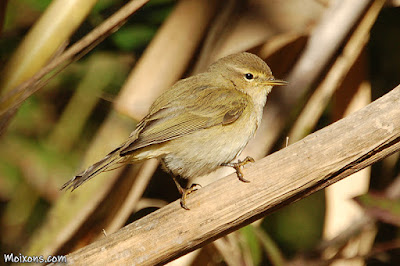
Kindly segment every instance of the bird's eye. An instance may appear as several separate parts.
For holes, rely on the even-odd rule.
[[[247,80],[252,80],[254,78],[253,74],[249,73],[247,73],[246,72],[245,77]]]

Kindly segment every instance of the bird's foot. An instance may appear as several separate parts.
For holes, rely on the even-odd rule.
[[[181,207],[187,210],[191,210],[187,207],[186,202],[187,196],[191,193],[199,189],[196,187],[201,187],[201,185],[197,184],[192,184],[190,188],[184,189],[182,187],[182,196],[180,201]]]
[[[243,161],[239,160],[238,161],[237,163],[225,163],[221,165],[223,166],[227,166],[232,167],[235,169],[237,176],[238,177],[240,181],[248,183],[249,182],[250,182],[249,180],[245,179],[242,171],[242,167],[248,163],[252,163],[256,161],[252,158],[253,157],[247,156]]]

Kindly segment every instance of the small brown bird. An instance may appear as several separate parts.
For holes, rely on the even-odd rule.
[[[177,177],[187,179],[187,184],[192,184],[195,178],[212,172],[221,166],[231,166],[235,169],[240,180],[246,182],[241,171],[241,166],[254,160],[248,156],[244,161],[232,162],[240,154],[254,134],[261,121],[264,106],[268,95],[274,85],[286,85],[285,81],[274,79],[271,70],[265,62],[254,54],[243,52],[230,55],[218,60],[209,67],[207,71],[179,81],[155,100],[148,113],[139,123],[126,142],[111,152],[104,158],[76,176],[63,185],[62,189],[69,188],[76,188],[94,176],[110,168],[114,168],[127,163],[133,163],[152,158],[159,158],[165,170],[171,174],[182,196],[181,203],[183,208],[188,209],[186,202],[186,196],[194,190],[194,186],[182,188]]]

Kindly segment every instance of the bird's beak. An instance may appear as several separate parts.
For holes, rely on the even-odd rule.
[[[268,80],[264,83],[266,83],[266,85],[279,86],[287,85],[289,83],[283,80],[273,79],[270,80]]]

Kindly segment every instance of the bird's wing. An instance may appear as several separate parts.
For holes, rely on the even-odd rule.
[[[183,99],[178,99],[169,103],[168,105],[156,111],[151,113],[140,122],[136,131],[136,136],[121,149],[120,155],[126,155],[137,149],[153,144],[157,144],[186,135],[198,130],[207,128],[218,125],[226,125],[234,122],[240,117],[248,104],[249,100],[247,95],[239,91],[230,89],[224,89],[212,87],[205,87],[188,96]]]

